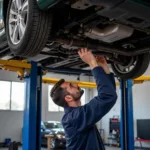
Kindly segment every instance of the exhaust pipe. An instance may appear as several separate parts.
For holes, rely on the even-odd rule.
[[[92,50],[97,50],[102,52],[113,53],[126,56],[134,56],[142,54],[149,52],[150,52],[150,48],[149,47],[141,48],[143,49],[138,49],[135,51],[136,50],[132,51],[126,51],[123,49],[119,49],[112,47],[111,47],[107,45],[102,43],[98,43],[94,41],[86,41],[86,42],[81,40],[73,39],[69,40],[71,39],[63,38],[54,38],[51,40],[59,43],[64,44],[71,47],[72,46],[79,48],[84,47],[86,47]]]
[[[112,47],[111,47],[107,45],[102,43],[98,43],[94,41],[85,41],[87,42],[80,40],[75,39],[59,38],[56,37],[50,40],[63,44],[64,44],[71,47],[73,46],[78,48],[85,47],[86,47],[92,50],[97,50],[102,52],[113,53],[125,56],[134,56],[142,54],[149,52],[150,52],[150,48],[148,47],[142,49],[138,49],[133,51],[126,51],[123,49],[119,49]]]

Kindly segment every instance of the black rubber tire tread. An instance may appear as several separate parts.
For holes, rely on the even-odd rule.
[[[44,47],[47,42],[48,38],[50,34],[51,27],[52,21],[52,15],[50,11],[45,12],[40,10],[37,5],[37,4],[36,0],[28,0],[29,6],[29,12],[28,21],[25,33],[23,38],[19,44],[15,45],[11,42],[11,40],[9,36],[9,32],[8,21],[9,13],[12,0],[11,0],[9,4],[8,9],[6,21],[6,27],[8,43],[13,54],[16,55],[24,57],[32,57],[40,53]]]
[[[8,47],[7,38],[6,39],[6,34],[4,33],[0,38],[0,53],[1,51],[2,50],[7,47]]]
[[[122,79],[134,79],[144,74],[147,69],[149,65],[150,59],[150,53],[144,53],[146,54],[138,55],[138,60],[136,65],[132,71],[126,74],[122,74],[116,70],[116,67],[115,69],[114,64],[111,64],[113,72],[117,75],[116,76],[120,77]]]

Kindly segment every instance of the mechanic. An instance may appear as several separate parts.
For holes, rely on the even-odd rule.
[[[82,49],[78,51],[79,55],[82,60],[83,61],[89,65],[96,80],[98,95],[95,97],[88,103],[83,106],[81,106],[81,100],[80,102],[81,97],[83,94],[83,90],[76,85],[78,84],[74,84],[67,82],[66,83],[64,79],[62,79],[55,84],[51,91],[51,97],[55,104],[64,108],[65,113],[62,119],[62,123],[65,131],[66,140],[66,144],[67,150],[103,150],[105,149],[101,138],[98,130],[95,124],[106,114],[108,113],[110,109],[114,106],[115,103],[117,98],[116,91],[116,87],[114,77],[112,73],[110,73],[105,57],[101,56],[100,56],[96,58],[92,53],[92,52],[85,48],[82,48]]]

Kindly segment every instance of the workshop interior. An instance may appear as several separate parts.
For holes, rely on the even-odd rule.
[[[106,150],[138,150],[150,149],[150,114],[149,110],[150,104],[150,64],[150,0],[0,0],[0,120],[0,150],[67,150],[66,134],[63,126],[61,120],[65,112],[63,108],[55,104],[50,96],[50,92],[53,86],[62,78],[71,83],[76,84],[83,89],[84,93],[81,98],[81,105],[83,106],[89,103],[91,99],[97,95],[97,85],[89,65],[82,61],[78,53],[80,48],[87,48],[92,52],[95,57],[104,56],[108,64],[110,71],[114,74],[116,86],[117,100],[113,108],[100,120],[95,124],[101,137]]]

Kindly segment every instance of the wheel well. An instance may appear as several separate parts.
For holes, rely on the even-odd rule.
[[[7,0],[3,0],[3,11],[4,23],[6,23],[6,20],[7,10],[9,3],[10,0],[5,1]]]

